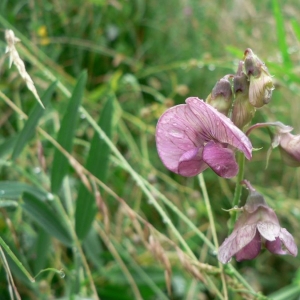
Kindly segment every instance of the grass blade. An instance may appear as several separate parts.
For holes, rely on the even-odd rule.
[[[76,225],[76,231],[79,238],[82,239],[86,236],[90,228],[96,213],[96,208],[94,196],[89,192],[83,184],[81,184],[78,195],[76,205],[75,219]],[[105,142],[101,139],[99,137],[98,133],[95,132],[91,145],[90,151],[87,160],[86,164],[86,168],[98,178],[102,181],[105,181],[107,173],[108,164],[109,160],[109,148]],[[110,94],[108,97],[102,112],[98,123],[99,127],[101,127],[108,137],[111,137],[112,127],[113,105],[114,95]]]
[[[87,74],[84,70],[80,75],[75,87],[65,114],[61,123],[61,127],[59,131],[57,140],[64,149],[70,152],[72,148],[73,142],[73,138],[75,134],[76,128],[78,109],[82,100],[86,83],[87,78]],[[61,186],[62,181],[68,170],[68,161],[62,153],[57,149],[56,149],[54,154],[53,165],[51,176],[51,188],[54,193],[57,193]]]
[[[0,244],[3,248],[5,251],[13,261],[19,269],[31,282],[35,282],[35,280],[29,273],[23,265],[11,250],[10,248],[0,236]]]
[[[64,244],[68,246],[72,246],[72,240],[71,236],[69,232],[62,222],[60,216],[52,209],[50,207],[47,203],[40,200],[33,195],[29,193],[25,192],[23,198],[24,203],[22,204],[23,208],[30,216],[35,222],[39,224],[41,228],[43,228],[46,232],[55,237],[59,240]]]
[[[279,49],[280,49],[284,64],[288,69],[292,68],[292,61],[291,61],[286,40],[284,19],[282,15],[280,6],[278,0],[274,0],[272,1],[273,7],[273,12],[276,22],[276,27],[278,42]]]
[[[27,192],[33,195],[42,201],[44,201],[48,200],[53,197],[53,195],[33,186],[29,185],[30,184],[14,181],[0,181],[0,198],[5,200],[9,199],[10,200],[17,200],[21,197],[24,192]]]
[[[39,120],[42,116],[45,110],[46,109],[43,109],[39,103],[36,103],[34,107],[30,113],[28,119],[25,124],[24,127],[18,136],[16,143],[13,150],[12,159],[14,160],[19,156],[26,144],[33,136],[35,132],[35,130]],[[46,108],[50,100],[52,95],[54,91],[56,86],[56,82],[55,82],[50,85],[41,98]]]

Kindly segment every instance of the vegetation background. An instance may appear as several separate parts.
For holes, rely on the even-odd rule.
[[[190,95],[205,99],[218,79],[229,73],[234,73],[245,49],[249,47],[267,64],[276,86],[271,103],[257,111],[254,122],[280,121],[295,128],[294,133],[300,133],[300,107],[299,103],[300,81],[300,14],[298,1],[188,0],[159,1],[155,0],[88,0],[84,1],[36,0],[0,0],[0,73],[0,179],[0,246],[1,267],[0,274],[0,299],[129,299],[226,299],[225,281],[229,299],[300,299],[300,281],[299,258],[272,255],[264,250],[256,260],[236,263],[234,259],[224,267],[217,263],[214,226],[220,243],[227,237],[229,214],[222,209],[230,209],[236,179],[228,180],[217,177],[210,169],[203,172],[205,183],[197,178],[184,178],[167,171],[159,160],[155,145],[155,128],[158,117],[169,107],[181,103]],[[254,147],[260,149],[246,165],[245,176],[257,190],[264,194],[269,205],[276,211],[282,226],[294,235],[296,242],[300,246],[300,169],[283,166],[278,149],[274,150],[266,170],[266,154],[270,144],[268,133],[262,129],[251,136]],[[21,42],[16,47],[46,107],[41,108],[13,65],[9,70],[4,29],[12,29]],[[244,189],[242,197],[243,202],[248,194]]]

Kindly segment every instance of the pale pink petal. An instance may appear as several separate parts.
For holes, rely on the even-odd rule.
[[[225,148],[220,144],[216,144],[215,142],[210,142],[205,145],[203,152],[203,158],[204,162],[208,164],[215,173],[220,176],[226,178],[230,178],[235,176],[238,172],[238,165],[236,162],[234,153],[231,149]]]
[[[261,248],[261,239],[260,235],[258,231],[256,231],[256,233],[254,237],[250,243],[243,247],[240,251],[236,253],[236,259],[237,261],[248,260],[255,259],[253,258],[257,257],[260,252]]]
[[[297,257],[298,251],[297,245],[296,245],[293,237],[285,228],[281,228],[280,236],[279,237],[282,242],[290,254]]]
[[[293,135],[290,133],[282,133],[279,135],[280,145],[280,150],[282,158],[285,164],[292,167],[299,167],[300,165],[300,135]]]
[[[256,227],[251,225],[249,225],[238,229],[234,229],[234,230],[231,235],[227,238],[225,240],[221,246],[220,247],[218,253],[218,260],[224,264],[228,263],[234,255],[247,245],[254,239],[256,232]]]
[[[162,161],[167,168],[173,172],[178,173],[178,169],[179,161],[183,154],[200,146],[202,141],[200,135],[195,130],[192,121],[195,117],[188,107],[189,106],[182,104],[168,109],[159,119],[156,130],[156,141],[158,153]]]
[[[233,124],[231,120],[203,101],[195,97],[191,97],[185,100],[187,104],[188,104],[192,111],[197,117],[198,122],[199,126],[202,130],[202,135],[206,141],[214,141],[217,143],[221,143],[228,144],[244,153],[247,159],[251,159],[252,154],[252,145],[250,141],[246,135],[238,128]]]
[[[275,241],[275,240],[279,235],[280,231],[280,227],[279,224],[275,224],[273,223],[267,222],[264,220],[260,222],[258,222],[257,227],[258,230],[263,237],[268,241]]]

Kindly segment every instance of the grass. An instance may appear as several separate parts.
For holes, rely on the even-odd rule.
[[[298,99],[300,78],[298,73],[299,57],[299,23],[295,14],[297,2],[282,3],[277,0],[246,3],[235,1],[173,1],[171,5],[153,0],[120,1],[92,0],[82,2],[43,1],[0,1],[0,29],[3,34],[0,40],[0,107],[2,112],[0,119],[0,237],[1,253],[0,290],[1,299],[178,299],[297,299],[299,295],[299,258],[272,255],[264,250],[255,260],[238,263],[233,260],[226,266],[219,265],[215,250],[227,235],[229,214],[223,210],[232,208],[236,179],[226,180],[207,170],[198,178],[185,178],[167,171],[158,158],[154,138],[157,119],[170,106],[181,103],[190,95],[205,99],[218,79],[235,70],[244,50],[249,47],[267,64],[276,86],[271,103],[258,111],[253,122],[280,121],[295,128],[294,133],[298,133],[300,108]],[[262,149],[253,153],[253,159],[245,164],[245,176],[259,192],[263,193],[269,205],[275,210],[282,225],[292,233],[299,245],[300,204],[299,169],[284,166],[276,148],[265,170],[266,156],[270,141],[266,131],[262,129],[251,135],[253,146]],[[15,46],[46,108],[41,108],[13,65],[9,70],[4,35],[4,29],[11,29],[21,41]],[[241,198],[243,204],[247,193],[243,188]]]

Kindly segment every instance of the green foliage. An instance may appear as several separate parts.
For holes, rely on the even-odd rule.
[[[229,214],[221,209],[231,209],[235,180],[224,180],[207,169],[199,179],[182,177],[167,171],[158,158],[155,143],[155,126],[160,115],[170,106],[181,103],[190,95],[205,99],[217,81],[226,74],[236,72],[236,61],[242,58],[244,50],[249,47],[266,63],[276,85],[270,104],[257,111],[253,122],[280,121],[295,128],[294,134],[300,133],[299,105],[300,79],[298,70],[300,33],[296,1],[171,1],[144,0],[126,1],[92,0],[80,2],[76,1],[1,1],[0,6],[0,24],[2,31],[10,28],[21,41],[15,45],[45,105],[45,110],[38,104],[13,65],[9,70],[4,35],[0,38],[1,71],[0,92],[1,106],[0,131],[0,280],[0,298],[9,299],[46,299],[181,299],[226,299],[223,285],[225,280],[229,299],[299,299],[299,258],[272,255],[264,250],[255,260],[238,263],[233,261],[224,267],[224,278],[216,257],[216,231],[219,243],[227,237]],[[245,176],[265,198],[278,215],[282,226],[294,235],[296,243],[300,246],[300,191],[299,170],[284,166],[277,148],[272,152],[268,168],[263,171],[270,142],[268,131],[260,129],[250,138],[256,150],[251,161],[245,164]],[[242,204],[248,194],[242,190]]]

